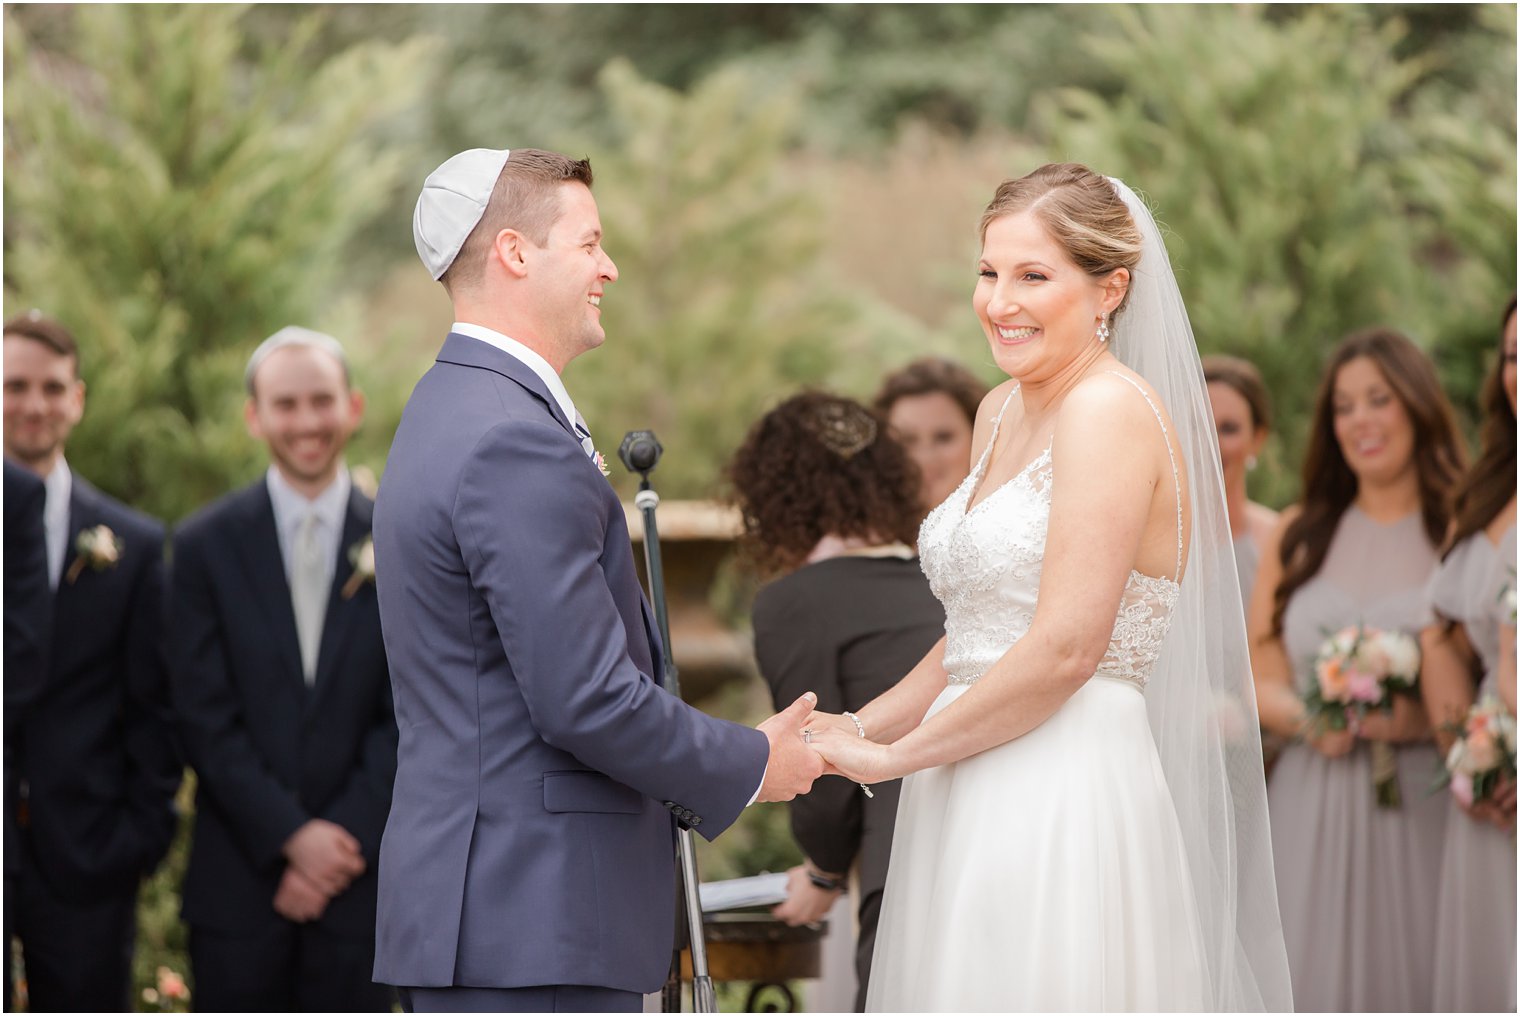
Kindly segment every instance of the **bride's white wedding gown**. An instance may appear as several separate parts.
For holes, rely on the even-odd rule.
[[[1176,580],[1130,573],[1108,650],[1096,673],[1043,724],[1021,737],[953,764],[915,773],[904,781],[870,984],[867,1008],[874,1011],[1195,1010],[1208,1007],[1207,966],[1181,832],[1147,717],[1145,686],[1169,626],[1179,590]],[[947,612],[945,660],[951,681],[927,712],[931,716],[957,699],[1029,629],[1039,591],[1054,472],[1049,449],[967,512],[997,436],[1001,411],[982,457],[962,485],[926,519],[919,539],[923,567]]]

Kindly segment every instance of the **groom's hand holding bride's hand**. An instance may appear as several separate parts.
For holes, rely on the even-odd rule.
[[[756,802],[787,801],[810,790],[813,783],[824,771],[822,758],[803,741],[801,732],[817,701],[816,694],[807,692],[786,709],[758,725],[769,741],[770,750],[766,772]]]

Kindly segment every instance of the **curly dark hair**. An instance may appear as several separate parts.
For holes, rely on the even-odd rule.
[[[787,399],[756,422],[724,470],[743,520],[742,548],[749,561],[763,574],[779,574],[800,566],[824,535],[914,543],[922,513],[918,503],[920,472],[877,414],[851,399],[811,389]]]

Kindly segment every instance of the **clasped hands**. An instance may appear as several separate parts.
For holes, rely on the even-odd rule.
[[[340,825],[323,819],[310,819],[296,830],[284,844],[283,852],[288,862],[273,901],[274,909],[289,921],[304,923],[319,919],[332,899],[344,892],[354,880],[364,873],[366,866],[358,841]]]
[[[815,711],[816,696],[809,691],[791,705],[758,726],[770,743],[768,768],[757,801],[785,801],[808,792],[817,778],[823,775],[839,775],[866,786],[892,777],[887,772],[888,747],[862,738],[852,720],[842,715]]]
[[[1431,730],[1423,708],[1406,695],[1395,695],[1391,710],[1377,711],[1355,721],[1345,729],[1336,731],[1319,729],[1312,725],[1304,733],[1304,739],[1313,748],[1327,758],[1338,758],[1350,753],[1359,741],[1380,741],[1395,744],[1424,740],[1430,736]]]

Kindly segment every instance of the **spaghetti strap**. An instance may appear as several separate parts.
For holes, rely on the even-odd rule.
[[[1173,583],[1180,583],[1184,540],[1183,523],[1183,513],[1180,484],[1180,475],[1176,457],[1165,420],[1156,404],[1142,386],[1131,377],[1118,371],[1110,370],[1104,372],[1125,380],[1138,391],[1150,407],[1161,428],[1171,462],[1177,510],[1177,560]]]
[[[995,444],[1002,419],[1014,395],[1021,391],[1021,384],[1016,383],[1005,398],[1004,402],[992,422],[992,430],[985,447],[972,472],[979,476]]]

